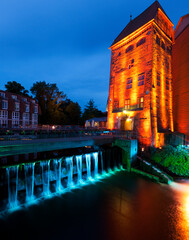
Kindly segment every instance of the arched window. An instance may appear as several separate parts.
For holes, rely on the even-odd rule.
[[[127,46],[126,53],[133,50],[134,46],[132,45],[131,44],[128,48]]]
[[[145,43],[146,42],[146,38],[145,37],[141,39],[137,42],[137,47]]]

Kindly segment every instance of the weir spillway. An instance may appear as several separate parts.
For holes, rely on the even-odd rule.
[[[4,193],[4,197],[0,203],[0,212],[5,212],[9,210],[13,210],[21,207],[29,205],[41,200],[63,194],[76,188],[80,188],[84,186],[101,180],[102,179],[110,176],[116,172],[123,170],[121,157],[116,154],[116,158],[109,157],[110,153],[105,154],[108,156],[108,160],[104,161],[105,152],[97,151],[88,153],[57,158],[33,162],[20,163],[15,165],[1,167],[1,178],[4,180],[2,192]]]

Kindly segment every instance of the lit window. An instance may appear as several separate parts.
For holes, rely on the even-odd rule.
[[[127,89],[133,88],[132,87],[132,78],[128,78],[127,81]]]
[[[138,86],[144,85],[144,73],[143,73],[139,75],[138,78]]]
[[[125,102],[125,109],[130,109],[130,99],[126,99]]]
[[[126,52],[125,50],[126,53],[133,50],[134,46],[133,45],[129,45],[131,46],[127,47]]]
[[[115,101],[114,99],[114,107],[115,109],[119,108],[119,101]]]
[[[157,73],[157,86],[160,86],[160,81],[161,77],[160,79],[160,73]]]
[[[144,38],[140,39],[137,43],[137,47],[145,43],[146,42],[146,38]]]
[[[144,104],[144,99],[145,98],[141,97],[137,99],[137,108],[143,108]]]
[[[8,109],[8,101],[3,100],[2,103],[2,109]]]

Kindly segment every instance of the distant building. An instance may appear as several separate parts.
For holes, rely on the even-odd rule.
[[[88,120],[86,120],[85,125],[86,128],[107,128],[107,117],[101,117],[97,118],[93,118]]]
[[[109,88],[108,117],[108,129],[115,129],[131,130],[135,132],[141,145],[152,145],[157,147],[162,145],[164,140],[164,133],[173,131],[172,96],[172,71],[171,67],[172,59],[172,43],[174,38],[173,25],[158,1],[156,1],[137,17],[129,22],[127,25],[114,41],[110,48],[111,50],[111,64]]]
[[[34,99],[16,94],[0,90],[0,128],[12,129],[21,128],[36,128],[38,125],[38,103]]]
[[[181,17],[179,22],[175,30],[175,43],[173,46],[173,68],[172,66],[173,72],[173,98],[174,120],[174,127],[176,131],[186,134],[189,141],[189,14]]]

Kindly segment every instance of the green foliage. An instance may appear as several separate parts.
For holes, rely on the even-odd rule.
[[[94,100],[92,99],[91,98],[85,107],[84,110],[82,117],[83,124],[86,120],[96,117],[104,117],[105,115],[104,113],[97,109],[97,108],[94,103]]]
[[[168,145],[166,147],[165,145],[162,149],[158,149],[151,151],[151,159],[155,162],[167,168],[168,168],[168,170],[178,175],[183,176],[189,176],[189,152],[188,152],[180,147],[175,148],[175,147]]]
[[[38,82],[34,83],[30,90],[38,102],[41,109],[41,113],[40,122],[42,124],[61,124],[61,120],[62,120],[64,115],[60,106],[65,99],[66,99],[66,95],[63,92],[59,91],[58,87],[54,84],[47,83],[44,81],[40,82]]]
[[[9,92],[25,96],[30,96],[28,95],[29,91],[24,88],[21,84],[16,82],[17,81],[10,81],[8,82],[6,83],[8,84],[5,84],[6,91]]]

